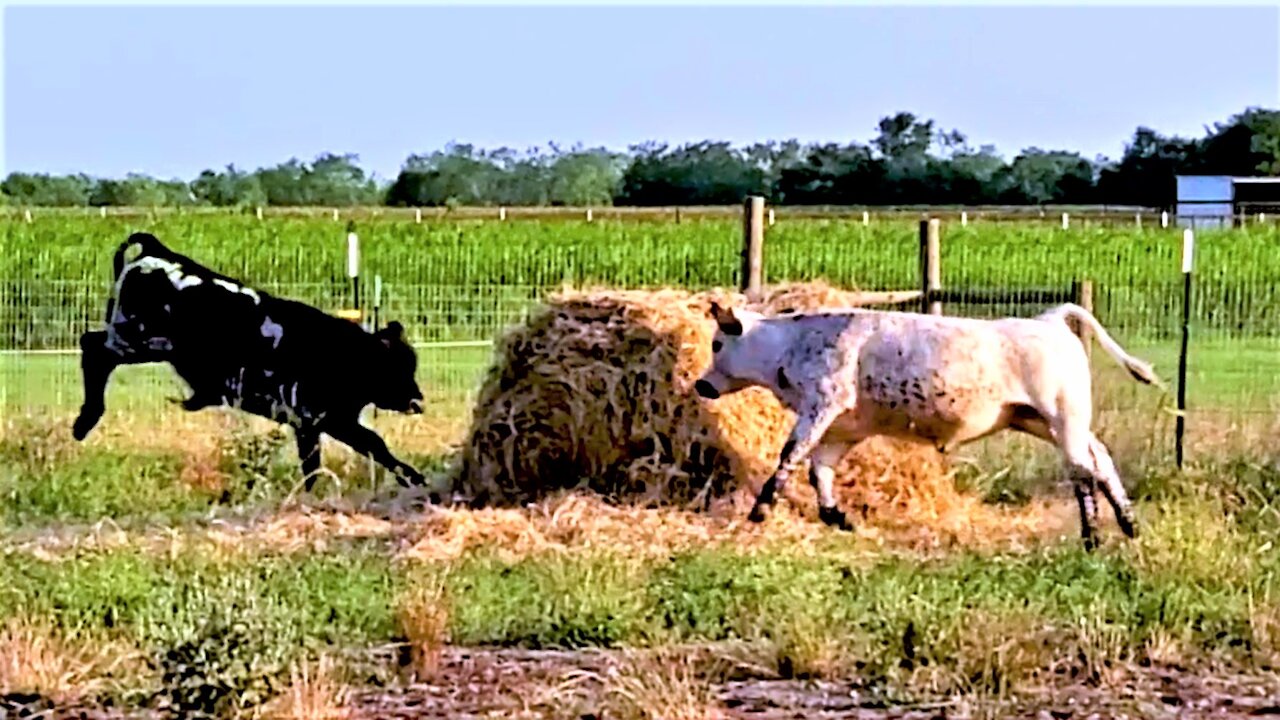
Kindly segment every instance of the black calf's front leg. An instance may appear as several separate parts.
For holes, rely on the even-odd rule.
[[[321,463],[320,430],[308,425],[300,427],[295,427],[295,438],[301,463],[301,468],[304,476],[305,490],[309,493],[315,484]]]
[[[80,338],[82,375],[83,379],[84,397],[79,414],[73,425],[73,435],[77,441],[83,441],[105,413],[105,392],[109,377],[115,368],[124,363],[121,356],[106,346],[107,335],[106,331],[90,331],[82,334]]]
[[[355,420],[337,425],[326,425],[324,431],[334,438],[345,443],[360,454],[371,457],[380,464],[396,473],[397,481],[403,486],[415,485],[420,486],[425,485],[425,477],[413,467],[401,461],[391,454],[384,441],[372,430],[360,425]]]

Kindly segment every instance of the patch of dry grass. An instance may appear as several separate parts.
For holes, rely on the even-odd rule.
[[[623,650],[619,662],[601,670],[576,670],[566,673],[564,681],[551,692],[542,694],[556,717],[581,716],[588,713],[596,717],[623,720],[727,720],[730,716],[717,696],[715,683],[725,668],[720,664],[708,664],[704,658],[675,649],[662,649],[653,651]]]
[[[136,648],[118,640],[68,638],[57,630],[50,621],[35,618],[20,617],[7,619],[0,627],[0,692],[21,692],[36,693],[60,703],[66,703],[89,697],[108,688],[113,681],[123,677],[138,676],[146,672],[142,653]]]
[[[522,509],[498,508],[478,509],[434,508],[425,514],[415,531],[415,543],[400,553],[400,558],[431,561],[450,560],[484,547],[510,562],[536,553],[605,550],[643,558],[664,556],[694,547],[730,545],[745,551],[785,544],[799,551],[838,543],[846,554],[871,556],[887,550],[936,551],[961,547],[1021,552],[1051,539],[1078,534],[1073,506],[1065,501],[1042,501],[1020,508],[991,507],[975,501],[955,504],[945,513],[937,515],[933,526],[926,522],[893,521],[883,516],[873,516],[852,534],[840,534],[783,504],[764,524],[747,521],[745,502],[717,504],[709,514],[669,508],[622,507],[589,493],[564,493]]]
[[[330,656],[321,656],[317,662],[295,664],[291,669],[289,682],[283,691],[266,704],[255,716],[267,720],[346,720],[354,715],[349,704],[351,689],[341,678],[334,661]]]
[[[397,600],[396,611],[397,622],[405,638],[408,652],[408,667],[417,682],[425,682],[433,678],[439,668],[441,652],[449,641],[450,608],[445,576],[433,575],[427,578],[416,578]]]

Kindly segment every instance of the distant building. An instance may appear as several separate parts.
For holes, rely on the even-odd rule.
[[[1221,227],[1238,225],[1242,218],[1260,213],[1280,214],[1280,178],[1274,177],[1192,176],[1177,176],[1175,215],[1178,225],[1190,227]]]

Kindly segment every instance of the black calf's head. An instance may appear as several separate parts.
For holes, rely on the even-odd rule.
[[[383,348],[382,361],[376,365],[374,372],[375,405],[383,409],[417,414],[423,411],[423,396],[415,378],[417,359],[414,349],[405,341],[403,325],[394,321],[375,333]]]

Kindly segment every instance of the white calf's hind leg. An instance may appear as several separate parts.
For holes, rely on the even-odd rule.
[[[816,493],[820,519],[826,524],[842,530],[853,530],[852,526],[849,522],[846,515],[838,506],[834,493],[834,483],[835,467],[844,456],[850,446],[843,443],[827,443],[817,446],[810,457],[809,480]]]
[[[1113,461],[1104,444],[1095,436],[1091,436],[1089,448],[1093,461],[1096,476],[1100,483],[1100,488],[1114,511],[1117,523],[1124,534],[1130,538],[1136,537],[1136,527],[1131,505]]]
[[[1097,544],[1095,532],[1096,510],[1095,492],[1096,488],[1096,483],[1091,475],[1087,476],[1081,474],[1073,467],[1070,471],[1073,475],[1074,490],[1079,508],[1081,521],[1081,536],[1086,550],[1093,550]]]
[[[1080,513],[1081,536],[1087,550],[1096,548],[1095,528],[1096,510],[1096,495],[1099,475],[1090,444],[1093,437],[1088,428],[1089,415],[1073,417],[1070,412],[1066,412],[1051,421],[1055,441],[1062,451],[1066,470],[1073,485]]]

